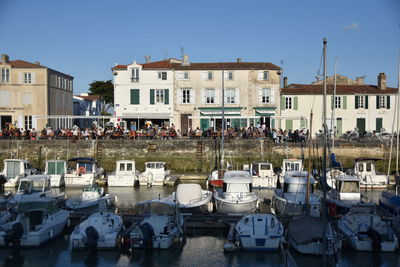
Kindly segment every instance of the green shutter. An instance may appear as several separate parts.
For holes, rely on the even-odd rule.
[[[339,136],[342,135],[342,118],[337,118],[336,123],[336,131]]]
[[[293,120],[288,120],[288,119],[285,121],[286,125],[286,129],[287,131],[292,130],[293,130]]]
[[[139,89],[131,89],[131,104],[134,105],[140,104],[140,100]]]
[[[271,129],[275,129],[275,119],[271,119]]]
[[[56,174],[56,162],[48,162],[48,171],[47,169],[48,174]]]
[[[368,109],[368,97],[366,94],[365,99],[365,109]]]
[[[356,95],[355,98],[355,109],[358,109],[359,108],[358,104],[358,100],[359,96]]]
[[[294,98],[294,110],[298,110],[298,98],[296,95]]]
[[[151,105],[155,104],[155,98],[154,89],[150,89],[150,103]]]
[[[379,109],[379,95],[377,95],[376,98],[376,109]]]
[[[390,109],[390,96],[387,96],[387,101],[386,108],[389,109]]]
[[[381,131],[383,124],[383,118],[376,118],[376,132],[381,132]]]
[[[166,89],[164,90],[165,94],[164,104],[169,104],[169,89]]]
[[[64,174],[65,169],[64,168],[64,162],[57,162],[57,174]]]
[[[347,96],[343,96],[342,100],[343,98],[343,106],[342,104],[343,109],[347,109]]]
[[[305,128],[306,127],[305,122],[306,122],[304,118],[301,118],[300,121],[300,128]]]
[[[285,97],[283,96],[281,96],[281,104],[280,102],[281,106],[281,110],[285,110]]]
[[[209,119],[200,119],[200,126],[202,131],[204,131],[208,129],[209,127],[209,121],[210,123]]]

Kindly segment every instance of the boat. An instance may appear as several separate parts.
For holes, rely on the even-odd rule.
[[[387,176],[383,174],[379,174],[376,170],[376,162],[383,159],[375,158],[355,158],[354,173],[360,177],[361,181],[361,189],[387,189]]]
[[[50,176],[51,178],[51,184],[50,182],[51,187],[61,187],[65,186],[65,174],[67,171],[67,162],[64,160],[47,160],[45,163],[45,170],[44,174]]]
[[[129,235],[129,241],[131,248],[162,249],[169,249],[174,243],[178,243],[183,233],[183,215],[181,215],[177,206],[175,203],[169,203],[156,200],[152,200],[139,203],[135,206],[137,213],[145,217],[139,222],[141,223],[134,224]]]
[[[250,174],[246,171],[226,171],[224,175],[223,182],[224,182],[222,190],[217,190],[215,189],[213,194],[214,196],[215,206],[217,213],[227,214],[234,213],[254,213],[257,209],[258,201],[258,197],[257,193],[253,192],[252,183],[253,179]]]
[[[379,206],[390,213],[391,215],[395,215],[400,213],[400,195],[398,195],[394,192],[388,191],[383,191],[380,196],[379,201]]]
[[[222,188],[223,184],[223,177],[226,170],[222,169],[218,169],[211,172],[211,173],[207,179],[207,187],[220,188]]]
[[[261,250],[266,251],[274,251],[279,250],[284,240],[283,233],[284,235],[284,229],[283,225],[279,222],[278,218],[273,214],[265,214],[257,213],[255,214],[247,214],[242,217],[236,224],[235,229],[235,234],[236,238],[239,242],[240,246],[243,250],[248,250],[257,251]]]
[[[37,170],[33,168],[29,162],[29,161],[21,159],[6,159],[2,162],[4,163],[4,168],[2,174],[5,178],[5,180],[4,187],[13,188],[17,187],[19,184],[19,180],[24,177],[28,175],[32,175],[37,173]]]
[[[213,211],[212,192],[207,190],[203,190],[199,184],[186,183],[184,184],[178,184],[176,191],[170,195],[160,200],[163,201],[177,204],[181,212],[186,213],[209,213]]]
[[[280,172],[278,177],[279,187],[277,184],[277,188],[280,188],[282,184],[283,186],[284,181],[284,177],[287,171],[302,171],[303,169],[303,164],[301,159],[283,159],[282,164],[281,172]]]
[[[295,218],[289,222],[287,232],[287,236],[290,246],[298,252],[303,254],[318,255],[323,255],[324,251],[324,224],[323,219],[308,215],[302,215]],[[327,246],[325,250],[325,255],[332,256],[336,254],[341,248],[342,244],[336,233],[329,224],[327,224],[326,237]]]
[[[160,186],[164,185],[165,181],[171,176],[170,171],[171,170],[166,170],[166,163],[164,162],[146,162],[145,165],[145,171],[139,175],[139,183],[142,187],[143,185],[150,186]]]
[[[367,204],[359,205],[352,206],[347,214],[338,221],[338,229],[343,235],[349,245],[357,251],[392,252],[398,248],[398,240],[389,222],[384,221],[376,214],[375,205]]]
[[[250,172],[253,178],[253,188],[276,188],[277,186],[277,176],[274,172],[272,163],[267,162],[253,162],[250,166]]]
[[[59,208],[55,200],[47,198],[33,201],[29,200],[24,200],[18,203],[13,209],[13,213],[15,213],[15,219],[5,224],[0,226],[0,246],[12,246],[16,245],[20,246],[37,247],[44,243],[53,239],[62,233],[68,222],[69,216],[69,212]]]
[[[100,179],[103,175],[104,171],[103,168],[98,167],[95,159],[91,158],[86,158],[83,157],[79,158],[73,158],[68,160],[68,163],[74,167],[72,169],[68,169],[67,173],[65,175],[65,185],[68,187],[75,187],[92,186],[96,179]]]
[[[81,211],[89,209],[91,210],[99,206],[99,201],[104,200],[108,208],[109,207],[114,206],[117,200],[116,196],[112,193],[105,193],[102,187],[91,186],[89,187],[84,187],[81,195],[76,197],[72,197],[68,199],[65,204],[68,209],[76,211]]]
[[[136,170],[135,165],[135,161],[131,160],[120,160],[116,162],[116,171],[108,175],[107,180],[108,186],[112,186],[110,187],[117,186],[126,186],[133,187],[138,181],[139,172]]]
[[[295,216],[305,214],[306,210],[306,201],[307,181],[308,173],[305,171],[286,171],[285,173],[283,189],[274,189],[274,195],[272,201],[275,211],[278,215],[289,216]],[[320,198],[317,194],[313,193],[313,185],[315,182],[314,178],[310,175],[310,186],[309,190],[312,192],[309,195],[310,215],[317,217],[321,216],[320,215]]]
[[[113,249],[119,246],[121,242],[123,223],[121,217],[113,213],[109,212],[99,212],[91,215],[74,228],[70,236],[70,244],[72,250],[91,249]]]
[[[17,192],[8,200],[12,204],[18,203],[23,200],[26,201],[34,201],[41,198],[54,199],[57,203],[62,204],[65,200],[65,193],[62,192],[56,189],[51,188],[50,183],[51,185],[51,177],[48,175],[30,175],[26,177],[21,179],[20,180]]]

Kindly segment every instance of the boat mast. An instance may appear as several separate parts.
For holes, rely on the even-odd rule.
[[[309,214],[310,208],[309,198],[310,190],[310,185],[311,167],[311,151],[312,133],[312,128],[313,112],[311,108],[310,121],[310,126],[308,140],[308,172],[307,176],[306,193],[306,213]]]
[[[335,115],[336,97],[336,92],[337,76],[336,78],[337,72],[337,58],[335,58],[334,75],[334,85],[333,98],[332,105],[331,124],[331,132],[333,133],[332,140],[332,153],[334,153],[336,129],[335,130],[336,122]]]
[[[400,63],[399,61],[398,70],[398,82],[397,101],[398,104],[397,109],[397,124],[396,133],[397,137],[396,142],[396,175],[399,175],[399,121],[400,111],[399,107],[400,93]]]
[[[327,42],[326,38],[323,38],[323,57],[324,61],[323,84],[324,91],[323,98],[323,134],[324,132],[323,139],[323,174],[322,189],[323,193],[322,204],[322,218],[324,223],[323,232],[323,264],[327,263],[326,262],[326,231],[327,233],[326,224],[326,211],[325,207],[326,203],[326,177],[327,159],[326,155],[327,149],[326,150],[327,144],[327,136],[326,113],[326,104],[327,86],[327,82],[326,77],[327,73],[326,50]]]
[[[225,124],[224,107],[224,74],[224,70],[222,70],[222,121],[221,146],[221,160],[220,165],[221,163],[221,169],[225,168],[224,167],[224,136]]]

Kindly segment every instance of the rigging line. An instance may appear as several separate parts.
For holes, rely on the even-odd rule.
[[[320,73],[321,68],[323,59],[323,50],[322,50],[320,59],[320,63],[319,67],[317,71],[317,77],[316,75],[317,81],[319,81]],[[316,96],[317,88],[318,87],[314,88],[313,96],[312,107],[311,105],[311,110],[314,110],[314,105]]]

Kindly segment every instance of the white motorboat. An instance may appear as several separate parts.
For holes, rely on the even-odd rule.
[[[250,172],[253,178],[253,188],[276,188],[277,184],[277,176],[274,172],[272,163],[267,162],[253,162],[250,166]]]
[[[136,170],[135,165],[135,161],[131,160],[120,160],[116,162],[116,171],[108,175],[107,180],[107,185],[113,187],[126,186],[133,187],[138,181],[139,171]]]
[[[322,255],[324,250],[323,244],[324,234],[324,224],[322,219],[307,215],[304,215],[297,217],[290,221],[288,227],[287,234],[290,245],[292,247],[297,251],[303,254]],[[336,233],[328,222],[326,232],[326,240],[327,244],[325,254],[331,256],[336,254],[341,248],[341,242]]]
[[[4,162],[4,169],[2,173],[2,174],[5,178],[5,182],[4,187],[9,187],[14,188],[18,186],[19,184],[19,180],[22,178],[26,177],[28,175],[32,175],[37,173],[36,169],[33,168],[29,162],[30,161],[19,159],[6,159],[2,162]]]
[[[72,197],[68,199],[65,204],[67,208],[71,210],[80,211],[88,209],[92,209],[98,207],[100,201],[104,200],[108,208],[112,206],[117,202],[116,196],[112,193],[105,193],[104,188],[100,187],[96,187],[84,187],[81,195],[76,197]]]
[[[263,214],[250,214],[244,215],[240,221],[236,223],[235,230],[235,234],[238,241],[243,250],[267,250],[269,251],[278,250],[284,240],[283,233],[284,235],[284,228],[277,218],[274,214]]]
[[[354,173],[360,177],[361,181],[361,189],[383,189],[387,188],[387,176],[383,174],[379,174],[376,170],[376,162],[383,159],[371,158],[356,158],[354,168]]]
[[[189,184],[180,184],[177,186],[177,190],[170,195],[160,200],[172,203],[176,203],[181,211],[185,213],[208,213],[212,212],[213,208],[212,199],[212,192],[207,190],[203,190],[199,184],[193,184],[187,183]]]
[[[392,252],[398,248],[398,240],[389,222],[384,221],[376,214],[374,205],[366,204],[362,205],[356,205],[350,208],[349,212],[338,221],[338,228],[347,241],[347,243],[357,251]]]
[[[103,168],[98,167],[95,159],[89,158],[73,158],[67,161],[74,167],[72,169],[68,169],[67,173],[65,175],[65,185],[68,187],[75,187],[92,186],[96,179],[100,179],[103,175],[104,171]]]
[[[50,182],[51,187],[61,187],[65,186],[65,174],[67,171],[67,162],[64,160],[48,160],[46,161],[45,170],[45,175],[50,175],[51,179],[51,184]]]
[[[24,178],[20,179],[19,187],[15,195],[14,195],[9,199],[10,203],[14,204],[19,202],[23,200],[26,201],[34,201],[41,198],[48,198],[56,200],[59,203],[63,203],[65,200],[65,193],[58,190],[50,187],[51,181],[51,177],[48,175],[31,175]]]
[[[69,217],[69,212],[65,210],[60,210],[55,200],[47,199],[34,200],[36,201],[25,200],[20,202],[14,207],[13,211],[16,215],[15,219],[1,226],[0,227],[0,246],[7,246],[16,245],[23,246],[39,246],[45,242],[50,240],[62,233],[67,224]]]
[[[113,249],[120,245],[121,239],[123,223],[121,217],[113,213],[107,212],[99,212],[91,215],[85,220],[75,227],[70,237],[71,250],[88,249]]]
[[[179,242],[180,238],[183,233],[183,224],[184,222],[183,217],[179,212],[178,207],[174,204],[168,203],[157,200],[148,201],[139,203],[135,207],[138,214],[145,216],[143,220],[138,224],[134,225],[129,235],[130,243],[132,248],[163,249],[168,249],[175,243]]]
[[[275,189],[275,193],[272,202],[274,207],[277,214],[285,216],[295,216],[305,214],[306,210],[306,201],[307,181],[308,173],[305,171],[286,171],[284,179],[284,184],[283,189]],[[317,194],[313,193],[313,185],[315,182],[314,178],[310,175],[309,180],[310,188],[309,201],[310,215],[318,217],[320,214],[320,198]]]
[[[170,179],[171,173],[170,175],[170,170],[166,170],[166,163],[164,162],[146,162],[145,165],[145,171],[139,175],[139,183],[142,187],[142,185],[153,186],[160,186],[164,185],[167,179]]]
[[[226,171],[223,178],[223,190],[214,190],[214,195],[215,207],[218,213],[226,214],[233,213],[237,213],[241,214],[246,213],[252,213],[256,211],[258,203],[258,197],[257,193],[253,192],[252,187],[252,183],[253,179],[250,174],[246,171]]]
[[[281,186],[283,185],[284,181],[284,177],[287,171],[302,171],[303,169],[302,159],[283,159],[282,164],[281,172],[280,172],[278,180]]]

